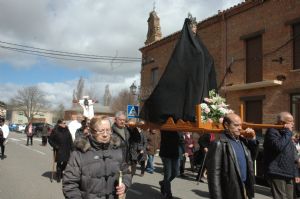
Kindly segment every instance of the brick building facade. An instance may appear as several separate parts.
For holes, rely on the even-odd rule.
[[[291,111],[295,117],[296,123],[296,130],[300,130],[300,24],[300,0],[267,0],[263,1],[247,1],[226,10],[221,11],[217,14],[198,23],[197,28],[197,34],[202,40],[214,58],[218,84],[220,87],[219,93],[225,97],[233,110],[238,113],[240,104],[244,104],[245,110],[244,117],[246,121],[260,123],[274,123],[276,114],[282,111]],[[165,37],[153,41],[140,49],[143,59],[141,71],[141,100],[146,99],[150,94],[157,83],[165,68],[172,53],[180,34],[180,31]]]

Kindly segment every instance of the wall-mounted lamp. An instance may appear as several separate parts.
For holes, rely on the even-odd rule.
[[[283,57],[279,56],[281,57],[279,57],[276,59],[272,59],[272,62],[279,62],[277,63],[282,64],[283,60],[284,61]]]
[[[284,75],[277,75],[276,78],[277,80],[282,81],[286,80],[286,76]]]

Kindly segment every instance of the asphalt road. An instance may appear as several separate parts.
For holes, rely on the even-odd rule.
[[[6,152],[7,158],[0,160],[0,199],[60,199],[64,198],[63,196],[61,184],[54,181],[51,184],[50,180],[52,165],[52,151],[50,146],[41,146],[41,138],[34,138],[34,142],[33,146],[26,146],[26,135],[11,132],[9,136],[9,141],[6,147]],[[160,199],[161,195],[159,190],[158,181],[162,179],[162,165],[159,157],[155,157],[155,162],[156,172],[152,174],[145,173],[145,176],[141,177],[139,169],[137,171],[137,175],[134,176],[132,187],[128,190],[126,198],[129,199]],[[188,178],[176,178],[172,183],[172,191],[175,199],[188,199],[209,198],[207,184],[203,183],[197,184],[194,179],[196,174],[188,171],[186,174]],[[264,199],[271,198],[267,189],[259,187],[255,198],[260,199]],[[187,163],[187,168],[189,167],[189,163]]]

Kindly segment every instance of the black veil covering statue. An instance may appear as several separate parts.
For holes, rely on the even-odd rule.
[[[173,117],[174,120],[182,119],[185,121],[195,121],[195,105],[202,103],[203,99],[208,96],[209,90],[213,89],[217,90],[216,75],[214,67],[214,62],[212,57],[203,43],[196,34],[195,23],[196,23],[195,18],[185,18],[184,25],[179,39],[163,74],[157,85],[150,96],[145,102],[140,114],[141,118],[147,121],[155,123],[164,123],[169,117]]]

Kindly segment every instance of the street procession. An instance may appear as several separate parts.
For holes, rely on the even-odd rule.
[[[221,0],[204,1],[181,0],[149,1],[142,0],[122,1],[33,1],[5,0],[0,3],[0,148],[0,199],[146,199],[269,199],[300,199],[300,0]]]

